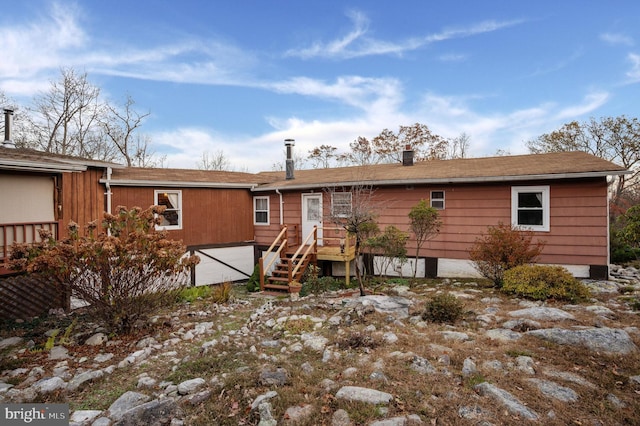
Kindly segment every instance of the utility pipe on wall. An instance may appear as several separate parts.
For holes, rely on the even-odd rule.
[[[279,209],[280,225],[282,225],[284,224],[283,217],[283,195],[277,188],[275,192],[279,195]]]

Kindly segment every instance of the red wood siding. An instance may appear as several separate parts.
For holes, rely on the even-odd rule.
[[[394,225],[405,231],[409,230],[408,211],[422,199],[428,199],[431,191],[445,191],[445,209],[440,211],[443,226],[439,235],[426,243],[421,250],[420,256],[457,259],[468,259],[468,252],[477,237],[486,232],[488,226],[511,222],[511,186],[550,185],[550,232],[536,232],[536,237],[547,242],[539,262],[544,263],[591,265],[606,265],[608,260],[608,231],[607,188],[606,179],[571,180],[554,182],[524,182],[514,185],[505,183],[476,185],[401,186],[379,188],[375,191],[374,204],[379,213],[378,222],[381,229],[388,225]],[[279,230],[279,197],[272,194],[270,203],[271,225],[267,227],[255,226],[256,239],[259,244],[269,245]],[[301,191],[283,193],[284,207],[284,224],[301,224]],[[323,211],[326,225],[330,225],[328,218],[330,210],[330,196],[323,194]],[[412,235],[408,245],[410,256],[415,252],[415,241]]]
[[[182,229],[168,231],[172,238],[183,241],[187,246],[214,245],[252,241],[254,237],[252,197],[250,191],[243,189],[176,188],[165,188],[169,190],[181,189],[182,193]],[[154,191],[165,189],[161,187],[112,187],[113,196],[112,201],[113,209],[120,205],[130,208],[134,207],[147,208],[154,204]]]
[[[104,186],[98,182],[102,175],[102,169],[89,169],[83,172],[61,173],[58,184],[61,189],[61,197],[58,201],[62,208],[58,212],[59,232],[61,237],[67,236],[67,227],[70,221],[75,221],[82,230],[88,222],[101,219],[106,205],[105,190]]]

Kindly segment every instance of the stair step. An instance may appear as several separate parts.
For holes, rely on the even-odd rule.
[[[265,283],[265,289],[274,290],[280,290],[287,291],[288,293],[289,287],[288,285],[279,285],[267,283]]]
[[[288,277],[280,277],[272,276],[268,278],[269,281],[284,282],[288,283]]]

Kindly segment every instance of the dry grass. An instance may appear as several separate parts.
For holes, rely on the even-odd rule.
[[[640,355],[612,356],[545,342],[527,335],[517,341],[504,343],[486,338],[484,331],[510,319],[505,313],[521,308],[519,301],[496,291],[483,283],[468,282],[456,284],[445,281],[426,281],[411,285],[411,290],[416,293],[410,315],[420,317],[428,301],[436,294],[455,293],[464,305],[464,318],[453,325],[430,322],[419,325],[407,320],[400,324],[389,320],[387,315],[375,313],[352,317],[351,325],[329,326],[327,322],[316,332],[329,339],[328,347],[336,355],[328,362],[322,362],[322,354],[306,348],[299,352],[281,351],[299,340],[297,335],[313,330],[313,322],[304,318],[285,321],[280,329],[263,326],[267,319],[293,315],[328,318],[338,312],[330,307],[325,296],[293,302],[286,299],[275,300],[276,311],[266,313],[258,323],[254,323],[248,336],[233,338],[205,354],[199,352],[201,343],[191,342],[176,346],[178,364],[163,356],[153,357],[138,365],[118,370],[74,394],[61,393],[47,397],[47,402],[70,402],[72,409],[105,409],[123,392],[136,389],[137,375],[145,373],[159,381],[170,380],[176,383],[200,376],[208,381],[217,376],[220,384],[212,387],[210,399],[193,406],[184,404],[185,425],[256,425],[260,419],[249,408],[255,397],[275,389],[279,395],[271,400],[274,416],[280,420],[288,407],[311,403],[315,414],[302,425],[330,425],[333,413],[339,408],[346,409],[355,425],[367,424],[376,419],[417,413],[426,424],[442,425],[475,424],[480,420],[464,420],[457,415],[460,407],[481,407],[485,414],[482,418],[496,425],[520,423],[492,400],[477,395],[472,386],[486,380],[513,394],[544,418],[543,423],[551,425],[582,424],[640,424],[639,389],[629,382],[628,376],[640,374]],[[195,319],[188,313],[210,309],[210,300],[197,300],[173,313],[181,316],[182,327],[201,321],[213,321],[219,330],[205,339],[220,338],[245,327],[249,317],[264,300],[245,294],[242,286],[233,286],[233,299],[248,299],[251,303],[237,306],[232,314],[217,314]],[[603,326],[615,328],[640,327],[638,313],[618,311],[610,320],[579,308],[575,309],[551,302],[549,306],[567,309],[576,319],[560,322],[540,321],[542,327]],[[526,379],[531,377],[512,368],[517,356],[529,356],[534,359],[535,377],[552,380],[575,390],[581,396],[576,403],[561,403],[544,396]],[[344,385],[362,386],[391,393],[395,398],[387,408],[337,400],[334,395]],[[262,385],[258,377],[264,368],[284,368],[290,375],[289,383],[277,388]],[[475,319],[492,305],[480,300],[486,297],[498,298],[498,319],[490,328]],[[597,387],[593,388],[546,376],[545,370],[574,373]],[[434,374],[419,374],[410,368],[414,356],[426,358],[439,372]],[[480,372],[468,377],[461,376],[463,361],[468,358],[475,359]],[[442,331],[464,331],[471,338],[467,341],[446,340]],[[151,333],[165,339],[176,329],[165,325],[165,329],[145,330],[138,338]],[[124,342],[118,357],[133,352],[134,337]],[[499,360],[505,368],[498,370],[483,367],[481,362]],[[386,332],[395,332],[398,342],[386,344],[381,336]],[[261,341],[281,339],[281,347],[262,347]],[[607,397],[614,394],[627,407],[616,408]],[[614,294],[599,297],[601,302],[624,296]],[[70,346],[70,352],[87,350]],[[640,345],[637,333],[632,334],[636,344]],[[12,365],[24,365],[26,361],[14,361]],[[161,389],[142,390],[150,394]],[[378,291],[385,292],[391,290],[382,286]],[[348,375],[350,367],[355,367],[356,371]],[[312,369],[302,369],[306,362]],[[383,376],[371,375],[382,371]],[[38,362],[44,358],[32,358]]]

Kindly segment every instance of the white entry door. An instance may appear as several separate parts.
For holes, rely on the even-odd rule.
[[[302,194],[302,237],[303,241],[312,231],[314,226],[318,226],[318,244],[322,245],[322,200],[322,194]]]

